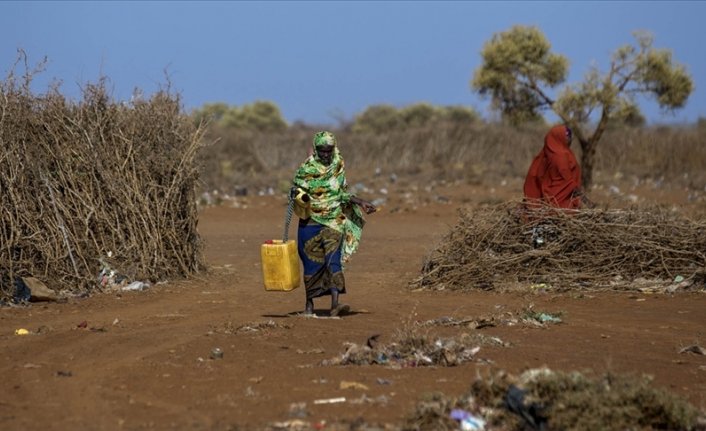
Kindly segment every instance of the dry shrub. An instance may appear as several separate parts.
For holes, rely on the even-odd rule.
[[[529,161],[539,149],[534,131],[505,128],[481,123],[461,124],[440,122],[434,125],[426,127],[411,127],[384,134],[355,134],[345,135],[340,139],[351,148],[346,156],[346,160],[356,166],[378,167],[385,172],[394,172],[404,175],[415,175],[421,172],[431,172],[439,178],[450,179],[463,179],[473,182],[481,182],[525,174]]]
[[[448,397],[442,394],[436,394],[418,403],[417,408],[408,418],[403,430],[420,430],[455,429],[449,416],[452,409],[462,409],[486,420],[490,429],[517,430],[535,429],[556,430],[599,430],[658,429],[681,430],[697,429],[699,411],[688,402],[659,388],[652,387],[650,378],[643,376],[608,374],[596,377],[576,372],[563,373],[545,369],[526,370],[521,376],[512,376],[502,372],[486,379],[479,378],[473,383],[469,392],[459,397]],[[523,392],[520,409],[524,411],[528,419],[508,409],[508,395],[512,386]],[[538,428],[538,423],[543,423],[543,428]]]
[[[412,283],[413,287],[460,290],[493,289],[499,284],[519,282],[548,283],[565,288],[580,286],[594,289],[609,288],[631,288],[630,284],[640,277],[668,283],[678,275],[689,279],[697,286],[703,286],[706,269],[706,223],[702,220],[693,220],[659,207],[643,208],[636,207],[624,210],[588,209],[571,213],[545,208],[536,210],[535,218],[529,222],[518,201],[474,209],[461,208],[459,222],[443,238],[437,248],[433,250],[424,263],[421,276]]]
[[[83,99],[75,103],[66,99],[55,86],[41,96],[30,91],[31,73],[19,80],[12,72],[0,86],[0,207],[3,211],[0,215],[0,298],[12,296],[14,277],[34,276],[56,290],[91,290],[96,288],[95,276],[100,268],[99,259],[112,251],[111,265],[132,279],[152,280],[192,274],[202,268],[201,243],[197,230],[197,214],[195,190],[199,174],[194,159],[200,146],[200,132],[182,112],[179,97],[171,94],[168,88],[160,91],[147,100],[139,100],[126,104],[113,101],[107,92],[105,79],[83,87]]]
[[[706,138],[706,130],[698,127],[661,126],[646,128],[627,128],[607,132],[601,141],[596,156],[597,169],[609,173],[621,173],[643,179],[665,180],[698,190],[706,191],[706,171],[702,168],[706,162],[706,146],[702,144]]]
[[[276,187],[280,181],[291,182],[296,169],[308,156],[315,129],[293,127],[283,132],[264,132],[255,130],[226,128],[218,126],[210,126],[204,137],[206,144],[199,156],[199,163],[202,167],[202,179],[207,191],[217,190],[229,194],[236,193],[236,188],[251,187],[257,188]]]
[[[459,423],[450,417],[450,412],[458,406],[464,404],[460,400],[453,397],[449,397],[442,393],[438,392],[423,394],[414,411],[408,415],[401,429],[405,431],[455,431],[460,429]]]
[[[377,168],[385,174],[395,173],[400,178],[407,177],[462,180],[473,183],[494,184],[505,178],[524,177],[533,157],[541,150],[547,127],[532,125],[516,128],[495,124],[476,122],[461,124],[454,122],[437,121],[427,125],[394,129],[379,133],[356,133],[347,128],[332,130],[336,135],[352,181],[368,181]],[[595,167],[596,181],[611,181],[617,172],[641,180],[665,181],[702,191],[706,185],[706,172],[701,168],[706,164],[705,127],[665,127],[611,129],[606,132],[597,149]],[[211,127],[207,140],[213,143],[204,150],[204,178],[207,189],[228,192],[235,186],[275,186],[282,181],[290,181],[296,168],[308,154],[313,135],[320,127],[297,124],[283,131],[268,133],[216,127]],[[572,148],[580,159],[581,151],[575,142]]]
[[[416,176],[421,173],[443,179],[466,179],[475,183],[490,178],[524,175],[526,160],[530,160],[538,149],[536,140],[521,131],[478,124],[461,125],[449,122],[441,122],[435,127],[411,127],[382,134],[353,133],[347,130],[335,130],[341,152],[346,162],[349,182],[366,181],[377,168],[388,174],[394,173],[400,176]],[[321,129],[309,126],[296,125],[283,132],[264,132],[228,129],[214,126],[209,129],[205,140],[209,143],[203,152],[204,179],[207,189],[231,193],[236,186],[271,187],[290,182],[297,167],[311,152],[313,135]]]

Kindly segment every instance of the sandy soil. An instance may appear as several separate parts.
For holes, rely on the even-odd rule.
[[[362,419],[371,423],[400,423],[424,393],[440,391],[453,396],[465,392],[474,378],[501,369],[514,373],[544,365],[559,370],[583,370],[644,373],[654,376],[654,383],[684,397],[701,409],[706,409],[706,356],[679,353],[680,348],[693,344],[706,345],[706,294],[651,295],[630,293],[573,294],[412,292],[406,286],[419,272],[424,255],[455,221],[457,207],[517,195],[519,185],[514,183],[496,192],[480,186],[438,188],[433,196],[417,205],[390,204],[369,218],[360,249],[345,271],[349,293],[343,297],[353,311],[342,319],[304,318],[298,315],[304,304],[304,288],[287,293],[266,292],[262,285],[259,250],[262,241],[281,236],[284,202],[275,196],[250,197],[235,208],[229,206],[211,207],[202,212],[199,225],[206,242],[206,258],[212,270],[197,279],[156,285],[143,292],[107,293],[60,303],[36,303],[28,308],[0,308],[0,430],[70,430],[175,429],[199,430],[262,429],[270,422],[294,419],[292,403],[305,403],[306,422]],[[509,347],[482,346],[477,361],[454,367],[428,367],[393,369],[380,366],[320,367],[320,361],[342,354],[345,342],[364,343],[369,336],[379,333],[382,343],[410,322],[448,316],[457,318],[520,310],[532,304],[536,310],[563,313],[564,323],[543,328],[520,326],[489,327],[477,331],[510,343]],[[279,327],[253,332],[235,332],[236,327],[272,320]],[[368,389],[340,389],[341,381],[363,383]],[[314,400],[345,397],[346,403],[315,405]],[[314,303],[321,318],[327,315],[327,298]],[[216,346],[224,352],[221,360],[209,358]],[[14,336],[17,328],[28,328],[30,335]],[[670,195],[676,202],[687,197]],[[446,334],[466,330],[457,327]]]

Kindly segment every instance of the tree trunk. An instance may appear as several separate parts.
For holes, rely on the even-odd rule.
[[[587,140],[583,135],[578,137],[582,150],[581,164],[582,172],[582,185],[584,190],[588,192],[592,184],[593,178],[593,173],[596,149],[597,145],[606,129],[610,113],[610,106],[604,105],[602,111],[600,120],[593,133]]]
[[[596,141],[593,139],[588,140],[580,139],[580,143],[582,150],[581,163],[582,185],[587,192],[592,184],[596,147]]]

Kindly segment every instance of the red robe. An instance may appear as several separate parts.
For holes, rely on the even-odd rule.
[[[574,191],[579,192],[581,188],[581,172],[580,167],[573,153],[570,149],[565,126],[559,125],[552,128],[545,137],[543,148],[534,159],[527,174],[524,185],[524,193],[526,200],[541,200],[550,205],[561,208],[575,209],[581,207],[581,200],[579,196],[572,196]]]

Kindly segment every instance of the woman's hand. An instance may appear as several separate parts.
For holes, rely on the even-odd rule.
[[[351,197],[351,202],[360,206],[366,214],[370,214],[378,210],[377,209],[372,203],[361,199],[354,196],[355,197]]]

